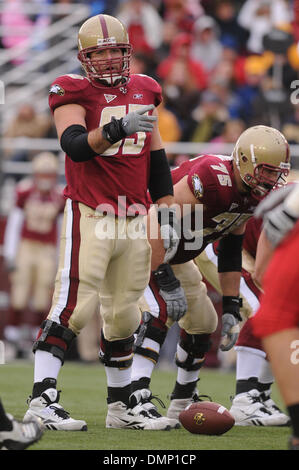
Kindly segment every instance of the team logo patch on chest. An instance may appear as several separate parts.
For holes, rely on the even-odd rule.
[[[196,198],[202,198],[203,196],[203,192],[204,192],[202,183],[198,175],[196,174],[195,173],[192,177],[192,182],[194,194]]]
[[[109,103],[115,99],[116,97],[117,99],[117,95],[105,94],[104,95],[104,96],[106,100],[107,103]]]

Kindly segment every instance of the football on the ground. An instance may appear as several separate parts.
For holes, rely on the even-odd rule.
[[[220,404],[214,402],[202,401],[203,402],[193,403],[180,413],[179,419],[184,428],[190,432],[195,434],[216,435],[220,435],[230,430],[233,426],[235,422],[234,418],[226,408]]]

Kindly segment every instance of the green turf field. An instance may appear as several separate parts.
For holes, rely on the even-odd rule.
[[[58,389],[62,389],[61,402],[65,409],[71,412],[71,417],[86,420],[88,427],[88,432],[64,432],[46,431],[41,441],[30,448],[41,450],[161,450],[278,450],[287,449],[288,436],[290,432],[289,428],[280,428],[234,427],[227,433],[221,436],[208,436],[194,435],[183,429],[162,432],[158,431],[109,430],[105,428],[106,404],[106,380],[103,365],[89,365],[73,362],[66,362],[59,376]],[[33,374],[33,364],[29,362],[18,361],[0,366],[0,395],[7,411],[13,414],[18,418],[22,418],[26,410],[26,398],[31,393]],[[213,400],[230,408],[230,397],[234,392],[235,379],[233,373],[222,372],[212,369],[202,369],[199,385],[200,393],[210,395]],[[176,376],[175,372],[156,369],[153,374],[152,385],[152,392],[160,397],[168,407],[169,401],[168,396],[172,389]],[[281,405],[281,400],[277,391],[274,386],[273,398]],[[165,414],[165,410],[160,408],[161,413]]]

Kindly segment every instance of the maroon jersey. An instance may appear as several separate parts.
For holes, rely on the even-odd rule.
[[[262,227],[262,218],[257,219],[253,217],[247,222],[243,243],[243,247],[254,259],[256,256],[257,244],[259,239]]]
[[[219,155],[203,155],[186,162],[172,171],[173,183],[175,185],[179,181],[186,176],[189,187],[194,195],[202,205],[202,217],[197,218],[193,212],[191,216],[185,215],[181,220],[181,238],[178,250],[171,262],[173,264],[180,264],[193,259],[201,253],[209,243],[216,241],[237,228],[249,219],[252,215],[258,201],[253,198],[249,195],[241,195],[238,190],[235,181],[233,171],[233,158]]]
[[[110,147],[103,154],[85,162],[73,162],[67,155],[65,162],[65,173],[67,185],[64,191],[65,197],[83,203],[95,210],[100,204],[106,205],[105,210],[120,215],[134,215],[136,211],[140,214],[146,214],[148,207],[147,191],[149,178],[151,133],[140,132],[121,140]],[[111,121],[113,116],[119,119],[145,105],[153,104],[156,106],[162,101],[160,85],[150,77],[143,75],[132,75],[129,81],[125,86],[118,88],[95,88],[88,79],[78,75],[66,75],[58,78],[54,81],[50,89],[49,103],[52,113],[59,106],[72,103],[80,105],[86,110],[86,120],[87,132],[100,127]],[[118,196],[122,196],[120,203],[118,208]]]
[[[65,201],[63,197],[61,188],[57,186],[47,193],[40,192],[35,186],[33,182],[29,180],[25,180],[18,185],[16,196],[16,206],[20,208],[24,211],[24,220],[20,238],[23,238],[44,243],[55,244],[57,243],[57,218],[59,214],[63,212]]]

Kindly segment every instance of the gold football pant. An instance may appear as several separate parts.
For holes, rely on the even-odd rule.
[[[37,312],[45,312],[49,307],[55,274],[57,268],[56,247],[52,244],[43,243],[31,240],[24,239],[20,241],[16,262],[16,270],[11,277],[11,305],[13,309],[22,310],[27,307],[30,299],[32,308]]]
[[[144,230],[143,218],[139,217],[133,218],[119,219],[112,216],[102,216],[94,210],[81,203],[67,200],[65,210],[61,241],[58,273],[56,279],[52,305],[48,319],[72,330],[77,336],[94,314],[100,301],[100,311],[103,322],[103,331],[106,341],[115,341],[130,337],[138,328],[140,321],[140,311],[138,307],[138,302],[149,280],[151,251],[145,231],[136,236],[136,228],[142,226]]]
[[[188,307],[186,314],[179,320],[179,326],[189,334],[208,334],[212,333],[216,330],[218,319],[216,311],[210,299],[207,294],[207,289],[205,284],[202,279],[201,273],[193,261],[190,261],[186,263],[172,266],[175,275],[180,282],[186,296]],[[143,296],[140,302],[140,307],[142,311],[149,311],[154,317],[158,319],[168,327],[172,325],[174,321],[167,317],[166,305],[159,293],[159,289],[156,284],[154,279],[152,278],[150,283],[147,287]]]

